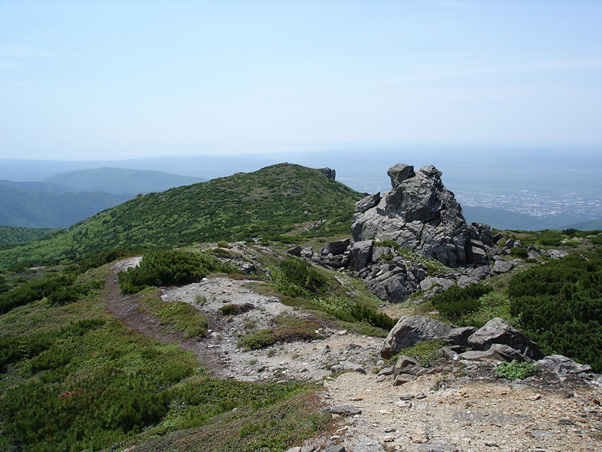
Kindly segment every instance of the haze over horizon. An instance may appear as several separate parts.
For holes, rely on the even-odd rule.
[[[602,3],[584,0],[569,2],[445,1],[410,2],[406,1],[196,1],[39,1],[15,2],[0,0],[0,159],[117,160],[162,156],[328,152],[361,143],[394,144],[404,147],[430,145],[444,150],[454,146],[496,148],[602,148]]]

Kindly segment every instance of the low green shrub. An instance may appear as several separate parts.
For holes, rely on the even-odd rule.
[[[600,353],[602,346],[602,295],[600,291],[602,284],[602,257],[596,255],[574,254],[562,259],[551,260],[545,265],[539,265],[516,275],[510,280],[507,291],[510,298],[510,314],[517,319],[520,327],[532,340],[536,341],[545,354],[563,354],[577,361],[591,364],[595,372],[602,372],[602,357]]]
[[[280,342],[306,341],[310,341],[318,337],[316,330],[322,327],[320,324],[312,320],[287,317],[281,317],[276,319],[276,328],[260,330],[240,340],[238,346],[251,350],[255,350],[265,348]]]
[[[394,327],[398,320],[392,318],[385,314],[380,313],[373,307],[369,305],[359,303],[347,297],[337,296],[331,296],[329,297],[316,298],[316,302],[322,306],[327,313],[342,321],[353,323],[362,322],[375,327],[384,329],[388,331]]]
[[[528,362],[518,362],[514,359],[511,363],[506,362],[502,363],[496,368],[495,375],[498,378],[505,378],[511,380],[523,379],[528,377],[536,373],[539,368],[532,363]]]
[[[511,256],[518,258],[524,259],[528,257],[528,251],[526,248],[520,247],[514,247],[510,249],[510,252]]]
[[[279,289],[286,295],[295,297],[296,296],[321,293],[326,289],[327,279],[321,274],[309,263],[300,259],[289,257],[279,264],[278,270],[273,273],[279,285]]]
[[[236,315],[244,313],[249,311],[255,308],[254,304],[248,303],[244,303],[242,304],[227,304],[219,308],[219,311],[224,315]]]
[[[136,293],[149,286],[161,286],[182,285],[199,281],[210,272],[225,271],[232,269],[223,265],[215,258],[205,253],[194,253],[176,250],[155,250],[144,254],[139,266],[130,269],[126,272],[119,272],[119,281],[122,293],[127,294]]]
[[[493,289],[480,283],[473,283],[463,289],[458,286],[452,286],[446,291],[435,295],[431,300],[433,305],[440,313],[443,317],[449,320],[454,321],[465,315],[478,311],[481,305],[480,297],[493,291]]]

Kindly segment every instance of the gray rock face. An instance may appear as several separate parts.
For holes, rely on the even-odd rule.
[[[467,346],[469,337],[477,331],[476,327],[469,326],[467,327],[459,327],[451,329],[447,336],[443,339],[451,345]]]
[[[381,199],[380,192],[372,195],[367,196],[361,200],[356,203],[355,212],[363,213],[369,209],[375,207],[379,203]]]
[[[412,316],[402,316],[398,322],[389,333],[383,344],[380,354],[383,358],[387,359],[395,355],[403,348],[410,347],[421,341],[437,339],[443,339],[448,335],[452,328],[450,325],[419,315]]]
[[[366,240],[353,243],[351,247],[351,263],[352,267],[356,270],[360,270],[365,267],[371,260],[372,256],[373,240]]]
[[[505,344],[518,351],[528,358],[537,360],[544,357],[537,345],[528,339],[528,337],[516,329],[500,318],[494,318],[472,335],[468,340],[468,345],[476,350],[488,350],[494,344]]]
[[[469,227],[466,223],[460,206],[453,193],[444,187],[441,180],[441,173],[433,166],[426,166],[415,172],[411,165],[398,164],[388,170],[393,188],[385,193],[380,200],[373,195],[358,203],[358,208],[352,220],[352,233],[355,241],[370,239],[378,241],[393,240],[401,247],[413,249],[423,256],[437,259],[445,265],[453,267],[465,265],[469,263],[487,263],[487,254],[485,242],[493,243],[490,229],[484,225]],[[473,246],[473,242],[482,246]]]

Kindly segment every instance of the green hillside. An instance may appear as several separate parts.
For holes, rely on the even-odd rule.
[[[38,264],[65,261],[87,257],[101,249],[118,248],[175,246],[203,242],[223,240],[233,241],[250,239],[255,237],[274,238],[296,229],[303,231],[304,227],[313,232],[312,225],[321,220],[328,220],[316,226],[321,234],[348,233],[354,204],[362,195],[340,183],[328,179],[318,170],[291,164],[280,164],[264,168],[253,173],[235,175],[189,186],[175,188],[162,193],[154,193],[139,197],[100,213],[46,240],[0,251],[0,268],[17,263]]]
[[[41,229],[35,228],[27,228],[7,226],[0,226],[0,246],[7,246],[26,243],[42,239],[48,235],[58,231],[58,229],[48,228]]]
[[[105,167],[103,168],[85,169],[56,175],[43,179],[46,183],[59,185],[79,191],[102,191],[115,194],[130,193],[144,193],[165,191],[171,188],[200,182],[205,180],[197,177],[184,176],[157,171],[141,170]]]

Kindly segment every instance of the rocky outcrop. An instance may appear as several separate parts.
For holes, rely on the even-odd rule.
[[[335,180],[336,178],[336,171],[333,169],[327,167],[322,169],[321,170],[323,175],[328,179]]]
[[[352,220],[352,233],[355,240],[394,241],[399,247],[412,249],[422,256],[436,259],[446,266],[455,267],[471,264],[488,264],[488,249],[493,245],[493,237],[488,226],[480,224],[468,226],[462,214],[462,210],[453,193],[444,187],[440,177],[442,173],[433,166],[426,166],[415,172],[412,166],[398,163],[387,172],[391,179],[392,188],[381,197],[377,195],[371,195],[358,203],[356,212]]]
[[[478,223],[467,225],[453,193],[445,188],[441,180],[441,173],[433,166],[427,166],[415,171],[413,166],[398,163],[387,171],[393,188],[382,195],[378,193],[367,196],[358,202],[352,220],[352,233],[355,241],[343,240],[330,243],[316,254],[310,249],[291,248],[290,253],[334,269],[350,269],[359,278],[364,279],[369,290],[381,299],[391,302],[401,302],[420,288],[428,299],[454,285],[462,287],[481,281],[490,276],[492,267],[490,259],[497,258],[495,244],[502,236],[494,237],[489,226]],[[510,270],[514,264],[496,261],[495,272],[500,273]]]

